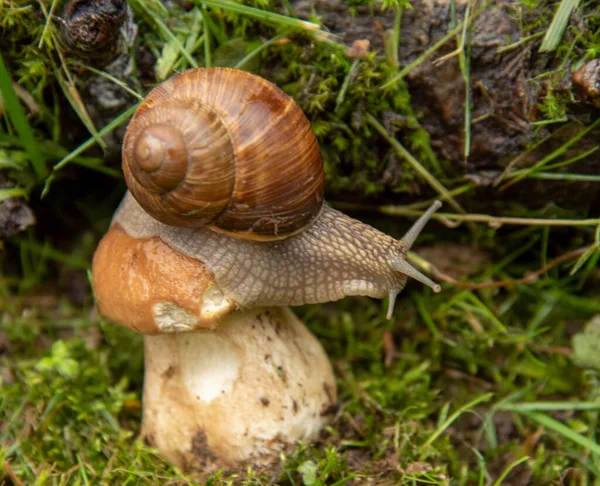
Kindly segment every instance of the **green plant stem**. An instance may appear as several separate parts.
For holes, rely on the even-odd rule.
[[[600,224],[600,218],[578,219],[555,219],[533,218],[506,217],[472,213],[466,214],[444,213],[435,213],[431,218],[443,222],[448,226],[455,227],[455,224],[449,223],[452,221],[459,223],[464,222],[485,223],[494,227],[499,227],[503,225],[548,226],[596,226]],[[404,206],[387,205],[375,206],[356,204],[341,203],[333,205],[356,210],[365,210],[377,212],[393,216],[405,216],[416,217],[420,216],[423,212]]]
[[[584,447],[589,451],[600,456],[600,444],[576,432],[568,426],[542,413],[532,412],[523,412],[523,415],[551,430],[555,431],[564,437]]]
[[[11,78],[3,59],[0,54],[0,92],[3,96],[7,114],[22,141],[29,158],[30,164],[39,180],[46,176],[47,172],[45,165],[45,160],[40,150],[31,126],[20,103],[13,86]]]
[[[446,201],[457,211],[461,213],[467,213],[452,196],[448,190],[400,144],[394,137],[390,136],[386,129],[370,114],[366,114],[367,121],[383,136],[397,153],[409,163],[418,174],[422,176],[433,189],[440,195],[441,199]]]

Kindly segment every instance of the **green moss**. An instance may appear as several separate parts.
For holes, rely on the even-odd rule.
[[[598,411],[575,411],[585,403],[595,404],[597,371],[579,368],[560,350],[569,345],[569,333],[583,325],[570,304],[547,298],[563,281],[544,279],[526,292],[494,295],[490,303],[504,310],[492,319],[488,308],[470,292],[447,289],[439,296],[413,291],[402,296],[395,320],[385,321],[383,304],[369,299],[348,299],[335,306],[307,306],[297,310],[325,346],[338,374],[340,411],[321,444],[300,447],[283,460],[281,470],[251,470],[216,475],[211,484],[225,484],[235,477],[238,483],[259,484],[274,478],[278,484],[333,484],[350,480],[384,479],[402,484],[444,483],[449,477],[464,485],[487,473],[494,479],[514,460],[527,455],[531,458],[516,468],[521,474],[528,470],[542,485],[556,480],[567,467],[580,477],[591,478],[600,465],[596,461],[580,462],[587,452],[562,435],[548,430],[524,451],[521,444],[536,431],[538,425],[516,411],[502,411],[526,402],[565,401],[570,408],[554,416],[565,423],[574,433],[594,439]],[[0,355],[0,444],[1,455],[25,484],[104,484],[161,484],[170,479],[185,482],[185,477],[162,462],[152,450],[135,440],[139,430],[142,371],[141,338],[130,331],[96,321],[83,312],[67,307],[52,314],[35,307],[16,305],[4,313],[0,335],[8,338],[9,348]],[[425,327],[412,297],[420,299],[435,321],[435,330]],[[468,402],[484,400],[490,392],[492,396],[476,406],[476,413],[452,414]],[[583,318],[590,313],[581,309],[576,313]],[[590,298],[591,310],[599,306]],[[493,320],[501,318],[502,328]]]
[[[374,195],[386,191],[407,192],[415,175],[404,161],[398,161],[392,150],[373,130],[366,122],[365,118],[368,113],[381,120],[386,120],[387,129],[392,133],[400,135],[410,149],[426,167],[435,172],[440,166],[431,148],[428,135],[421,127],[411,106],[409,93],[404,82],[399,82],[390,89],[382,92],[379,84],[393,74],[393,68],[382,62],[373,52],[356,62],[348,58],[345,47],[323,43],[306,45],[302,40],[294,38],[293,42],[274,48],[266,60],[263,72],[297,100],[309,117],[322,149],[327,177],[327,189],[331,195],[347,192],[357,194]],[[382,176],[388,164],[396,164],[403,176],[383,183]],[[340,90],[347,80],[347,87],[341,99]]]

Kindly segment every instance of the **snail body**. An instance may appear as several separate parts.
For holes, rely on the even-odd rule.
[[[256,76],[232,69],[213,68],[192,70],[172,78],[153,90],[138,110],[127,130],[123,150],[124,173],[130,191],[112,221],[134,238],[159,238],[178,252],[203,262],[214,275],[215,284],[226,299],[240,307],[299,305],[337,300],[350,295],[363,295],[380,298],[389,296],[388,318],[392,312],[396,296],[404,287],[409,275],[439,291],[439,286],[406,263],[406,254],[427,221],[441,204],[437,202],[420,218],[402,240],[397,240],[328,206],[323,200],[323,167],[317,142],[306,118],[294,101],[270,83]]]

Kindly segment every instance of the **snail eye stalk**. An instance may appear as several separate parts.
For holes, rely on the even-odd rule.
[[[407,252],[409,251],[419,235],[432,216],[443,204],[439,201],[435,201],[429,208],[413,225],[400,241],[403,245],[403,249]],[[433,281],[425,275],[410,265],[406,260],[395,257],[390,257],[390,263],[393,269],[430,287],[436,293],[441,292],[441,286]],[[394,288],[389,290],[389,301],[387,314],[387,318],[391,319],[393,312],[397,295],[403,288]]]

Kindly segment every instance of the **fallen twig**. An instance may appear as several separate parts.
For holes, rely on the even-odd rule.
[[[6,474],[14,486],[23,486],[23,483],[18,477],[12,468],[9,462],[5,461],[3,465],[4,470]]]

